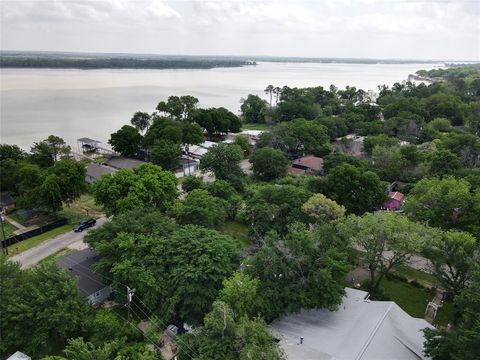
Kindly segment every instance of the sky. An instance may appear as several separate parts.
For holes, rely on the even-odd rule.
[[[70,51],[81,52],[216,55],[369,58],[386,59],[480,60],[480,0],[354,0],[278,1],[245,0],[215,1],[106,0],[0,0],[1,23],[0,50]]]

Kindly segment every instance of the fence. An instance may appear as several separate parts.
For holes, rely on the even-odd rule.
[[[6,247],[25,240],[56,228],[64,225],[68,224],[68,220],[63,218],[54,222],[35,229],[29,231],[18,235],[13,236],[1,241],[2,247]]]

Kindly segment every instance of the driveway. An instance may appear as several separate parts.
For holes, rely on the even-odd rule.
[[[49,256],[64,248],[81,246],[83,239],[88,232],[89,231],[79,232],[69,231],[71,232],[66,233],[45,241],[38,245],[8,259],[8,260],[20,263],[22,268],[27,268],[32,266]],[[95,228],[102,225],[109,220],[105,217],[100,217],[97,221]]]

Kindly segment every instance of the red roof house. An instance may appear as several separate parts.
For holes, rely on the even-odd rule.
[[[389,200],[384,203],[383,207],[387,210],[399,210],[404,201],[405,197],[403,193],[399,192],[389,192],[388,196]]]

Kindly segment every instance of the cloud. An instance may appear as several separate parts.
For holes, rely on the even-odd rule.
[[[293,1],[275,0],[187,0],[183,1],[141,0],[0,0],[2,15],[2,49],[60,50],[81,51],[178,53],[187,54],[224,54],[308,56],[322,56],[427,58],[480,58],[480,0],[301,0]]]

